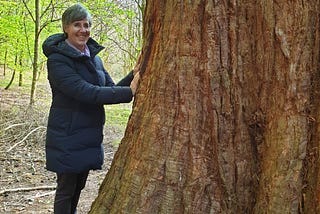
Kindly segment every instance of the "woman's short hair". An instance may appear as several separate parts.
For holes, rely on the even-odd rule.
[[[76,21],[81,21],[79,20],[87,19],[89,23],[90,27],[92,24],[92,20],[91,15],[85,7],[78,3],[71,6],[65,10],[62,16],[62,26],[63,30],[64,30],[66,26]]]

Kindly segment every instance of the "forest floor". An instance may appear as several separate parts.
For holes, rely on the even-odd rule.
[[[29,96],[21,91],[0,89],[0,213],[16,213],[31,214],[53,213],[53,204],[56,181],[55,173],[50,172],[45,169],[45,162],[44,143],[45,137],[47,112],[50,100],[50,92],[47,86],[40,86],[35,106],[31,109],[27,108],[29,101]],[[113,142],[121,140],[124,132],[124,127],[114,126],[105,126],[105,133],[104,143],[105,153],[105,161],[102,170],[94,171],[90,172],[86,186],[82,193],[78,207],[78,214],[84,214],[89,212],[92,203],[97,196],[99,187],[103,180],[111,164],[114,154],[117,149]]]

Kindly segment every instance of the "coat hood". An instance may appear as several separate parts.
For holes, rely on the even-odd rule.
[[[53,53],[60,53],[69,57],[75,58],[79,57],[83,56],[82,55],[71,47],[65,42],[66,36],[62,33],[58,33],[50,36],[43,42],[42,47],[44,55],[47,57]],[[100,45],[94,40],[91,38],[88,39],[87,45],[90,51],[91,57],[93,57],[99,53],[100,51],[104,49],[104,47]]]

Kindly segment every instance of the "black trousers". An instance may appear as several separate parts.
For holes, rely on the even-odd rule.
[[[89,171],[85,171],[87,172],[79,173],[57,173],[57,185],[54,203],[54,214],[75,214],[76,212],[77,205],[80,197],[81,191],[85,186]]]

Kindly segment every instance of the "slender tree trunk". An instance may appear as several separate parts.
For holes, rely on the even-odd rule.
[[[19,76],[18,85],[21,86],[22,86],[23,82],[23,75],[22,62],[22,58],[23,52],[20,52],[19,61],[19,65],[20,67],[19,72]]]
[[[3,70],[3,76],[6,76],[6,71],[7,59],[7,55],[8,51],[6,48],[4,56]]]
[[[39,44],[40,20],[40,0],[35,0],[35,20],[34,45],[33,66],[33,72],[31,89],[30,96],[30,105],[32,105],[35,101],[36,86],[38,73],[38,67],[39,49]]]
[[[15,68],[12,73],[11,78],[9,82],[5,88],[3,89],[8,90],[9,89],[13,82],[15,76],[16,70],[15,72]]]
[[[320,186],[319,177],[319,105],[320,101],[319,86],[319,0],[303,1],[258,1],[254,0],[238,1],[173,1],[153,0],[147,1],[144,22],[144,34],[143,59],[141,67],[142,79],[134,104],[133,110],[125,134],[109,171],[92,206],[90,213],[278,213],[319,213]]]
[[[18,59],[18,55],[16,53],[15,58],[15,68],[13,69],[11,78],[9,82],[5,88],[5,90],[8,90],[12,84],[13,83],[16,72],[17,63]]]

